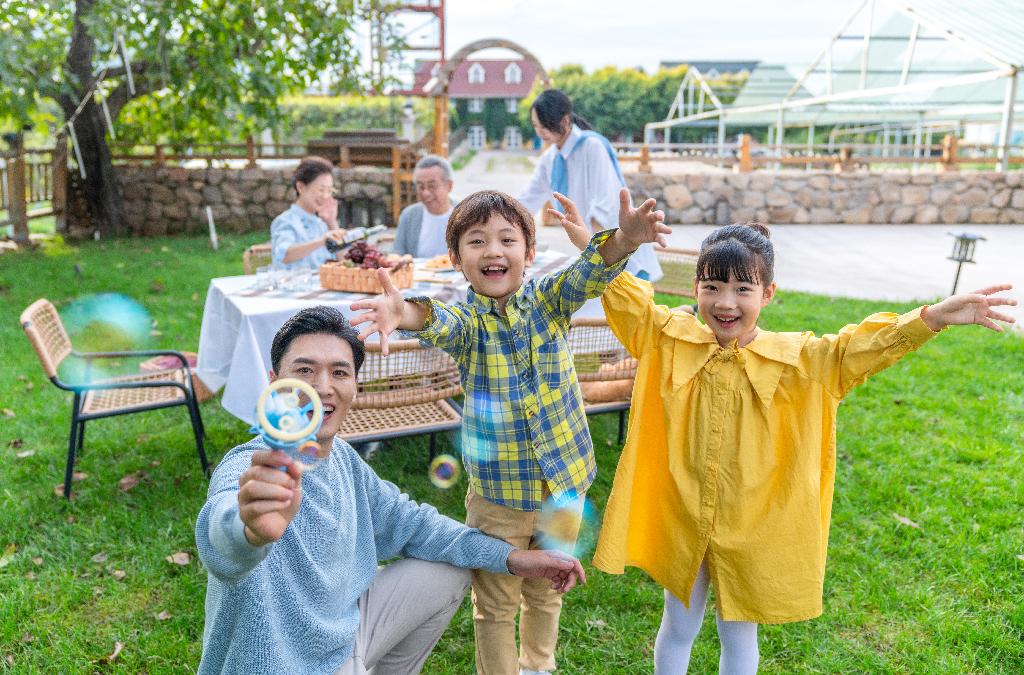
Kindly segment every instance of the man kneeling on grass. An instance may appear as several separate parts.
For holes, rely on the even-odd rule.
[[[382,673],[417,673],[466,594],[472,568],[551,580],[552,587],[565,592],[586,579],[578,560],[555,551],[521,550],[439,514],[434,507],[413,502],[394,485],[379,478],[348,444],[335,437],[355,397],[357,373],[364,359],[364,349],[355,331],[336,309],[320,306],[302,310],[283,325],[272,342],[270,379],[299,378],[314,387],[324,406],[324,420],[316,438],[327,456],[314,471],[303,476],[300,466],[284,453],[271,450],[259,437],[230,451],[216,468],[195,529],[198,552],[209,573],[202,658],[198,672],[282,672],[359,674],[373,668]],[[378,561],[401,556],[401,560],[378,569]]]

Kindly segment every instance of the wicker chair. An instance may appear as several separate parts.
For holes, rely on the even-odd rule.
[[[624,437],[626,414],[630,407],[631,384],[637,369],[637,360],[631,357],[612,332],[605,318],[574,318],[571,323],[568,338],[578,379],[584,394],[585,411],[588,415],[618,412],[618,443],[622,442]],[[605,391],[612,396],[596,396],[597,383],[610,385]],[[589,401],[590,392],[594,392]]]
[[[73,465],[83,449],[85,425],[90,420],[181,405],[188,409],[202,470],[208,475],[210,469],[203,445],[204,429],[195,395],[186,357],[175,351],[95,352],[81,353],[74,351],[55,307],[47,299],[39,299],[20,315],[21,324],[39,359],[48,378],[58,387],[74,394],[64,482],[64,496],[70,500]],[[176,356],[182,364],[181,368],[120,376],[78,384],[62,381],[58,369],[68,356],[84,360],[87,374],[95,360],[151,357],[160,355]]]
[[[694,283],[696,272],[696,263],[700,251],[690,249],[668,248],[655,247],[656,254],[664,276],[653,284],[656,292],[694,298]]]
[[[254,274],[259,267],[263,266],[270,265],[272,261],[272,249],[271,245],[268,241],[267,243],[253,245],[247,248],[243,255],[243,262],[244,274],[249,275]]]
[[[436,455],[436,433],[460,429],[462,420],[461,409],[451,398],[462,393],[457,366],[450,356],[438,348],[423,347],[416,339],[389,341],[389,357],[381,356],[379,343],[367,343],[365,360],[360,371],[358,394],[338,433],[339,437],[352,444],[380,441],[423,434],[430,434],[430,459]]]

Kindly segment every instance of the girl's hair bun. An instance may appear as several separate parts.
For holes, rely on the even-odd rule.
[[[750,221],[743,224],[748,227],[753,229],[766,238],[770,238],[770,231],[766,225],[757,221]]]

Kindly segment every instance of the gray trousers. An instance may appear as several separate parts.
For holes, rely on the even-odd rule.
[[[371,586],[359,600],[360,623],[352,658],[336,671],[335,675],[405,675],[418,673],[463,600],[471,582],[470,570],[456,567],[445,563],[431,562],[411,558],[397,561],[380,569]]]

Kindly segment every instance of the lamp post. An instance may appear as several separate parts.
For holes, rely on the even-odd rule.
[[[411,141],[415,140],[415,128],[414,107],[411,97],[407,97],[402,108],[403,116],[403,135],[407,140]]]
[[[947,258],[957,262],[958,264],[951,295],[956,294],[957,287],[961,270],[963,263],[974,263],[974,254],[977,241],[987,239],[981,235],[964,231],[962,232],[949,232],[948,234],[954,237],[954,244],[952,254]]]

